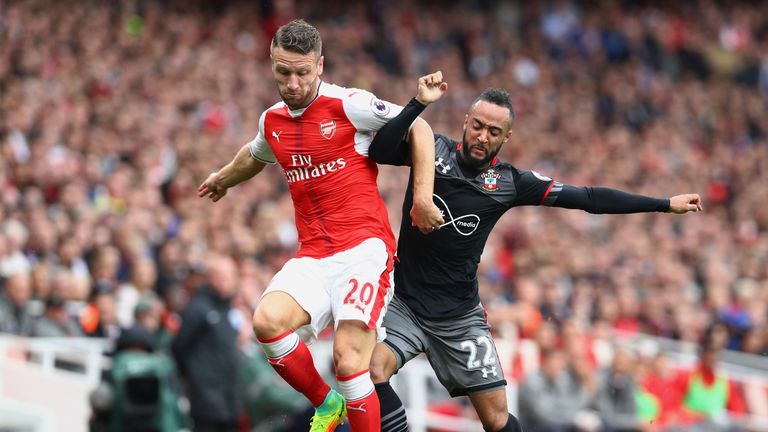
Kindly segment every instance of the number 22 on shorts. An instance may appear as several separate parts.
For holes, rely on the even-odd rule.
[[[343,303],[346,304],[352,304],[362,312],[365,312],[365,308],[370,305],[374,294],[374,287],[371,283],[367,282],[360,287],[360,283],[357,279],[353,278],[349,280],[349,284],[352,286],[349,292],[346,296]]]
[[[493,355],[494,349],[490,340],[484,336],[480,336],[473,340],[466,340],[461,342],[462,349],[470,351],[467,363],[467,369],[473,369],[486,366],[487,365],[491,365],[495,363],[495,358]],[[478,352],[476,346],[485,346],[485,353],[481,362],[480,360],[476,360]]]

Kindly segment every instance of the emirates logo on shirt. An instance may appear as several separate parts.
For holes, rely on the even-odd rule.
[[[303,181],[319,178],[345,168],[347,163],[343,157],[330,161],[317,163],[313,161],[312,155],[304,154],[293,154],[290,160],[291,164],[287,166],[291,168],[284,170],[288,183]]]
[[[484,180],[483,188],[488,191],[496,191],[498,187],[497,180],[501,178],[501,174],[490,168],[489,170],[481,174],[481,176]]]
[[[331,119],[323,119],[319,124],[320,134],[325,138],[330,140],[335,134],[336,130],[336,122]]]

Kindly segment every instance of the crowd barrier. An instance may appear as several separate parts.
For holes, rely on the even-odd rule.
[[[21,338],[0,334],[0,430],[16,432],[86,432],[89,414],[88,395],[98,382],[103,370],[110,367],[110,358],[106,355],[111,345],[104,339],[89,339]],[[451,399],[440,384],[426,359],[418,357],[406,365],[392,380],[393,386],[401,396],[408,412],[411,432],[424,432],[429,429],[462,432],[483,430],[479,421],[471,416],[456,417],[439,413],[429,408]],[[538,349],[533,341],[503,338],[496,342],[503,370],[508,382],[507,391],[510,412],[517,413],[517,384],[511,375],[513,358],[518,355],[525,374],[538,369]],[[729,375],[743,386],[745,392],[768,388],[768,359],[729,352],[724,354],[722,365]],[[636,348],[650,340],[663,350],[678,367],[688,367],[696,361],[695,348],[678,342],[644,336],[639,338],[623,337],[622,342]],[[319,341],[310,347],[321,372],[330,365],[332,345],[330,341]],[[759,412],[743,418],[743,424],[753,431],[768,431],[768,417]],[[611,351],[610,344],[603,341],[596,341],[594,347],[599,362],[605,364],[610,360]]]

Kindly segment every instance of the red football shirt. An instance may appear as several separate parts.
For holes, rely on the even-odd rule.
[[[258,136],[249,144],[252,157],[266,163],[280,163],[288,183],[295,210],[295,217],[300,245],[297,256],[326,257],[355,246],[368,238],[380,238],[394,254],[395,242],[385,205],[379,193],[376,180],[378,172],[376,164],[366,156],[375,132],[401,111],[402,107],[378,99],[369,92],[357,89],[349,89],[321,82],[317,98],[306,108],[292,111],[281,101],[261,114]]]

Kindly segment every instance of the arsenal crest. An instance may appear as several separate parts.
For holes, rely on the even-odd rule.
[[[484,180],[483,188],[488,191],[492,192],[496,191],[498,187],[497,180],[501,178],[501,174],[490,168],[489,170],[481,174],[481,176]]]
[[[330,140],[335,134],[336,130],[336,124],[334,120],[330,120],[324,119],[319,123],[319,127],[321,135],[325,138]]]

